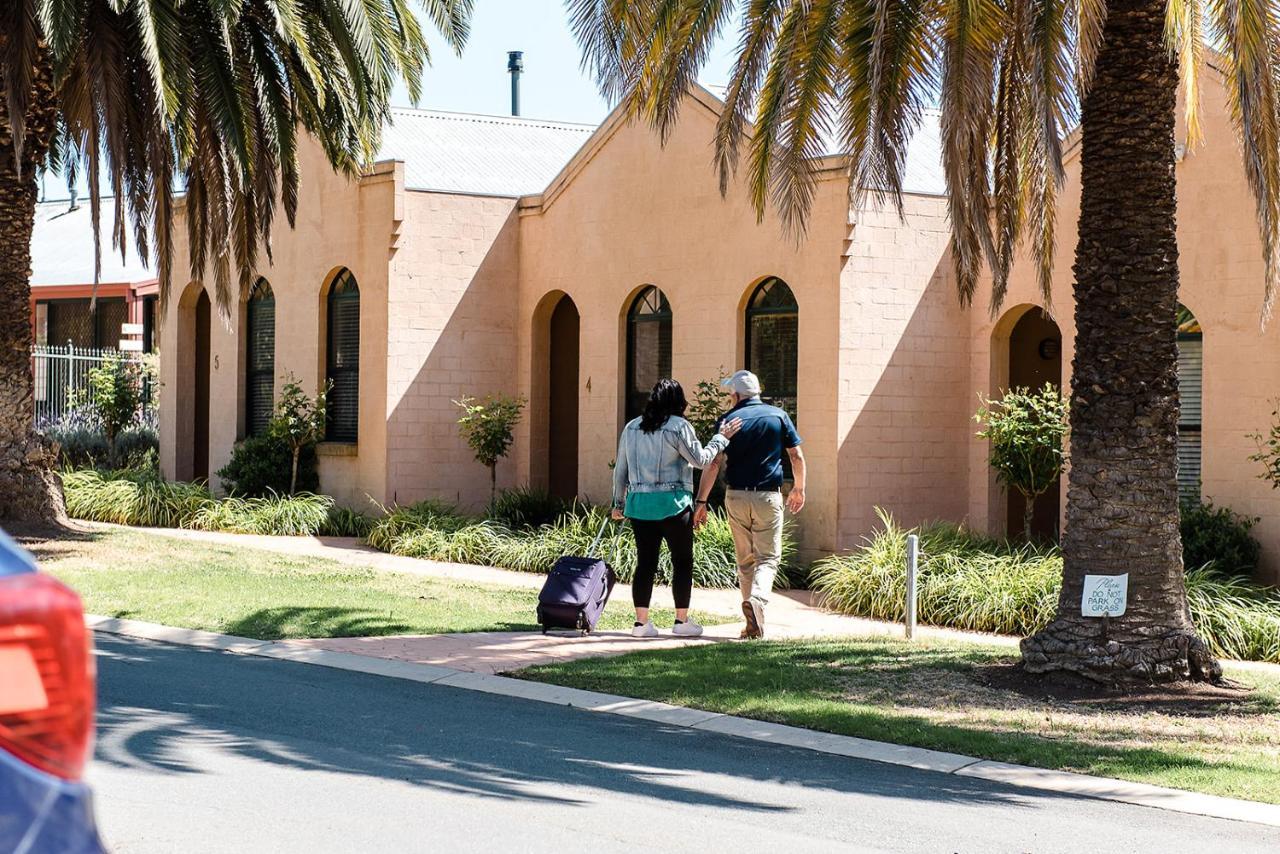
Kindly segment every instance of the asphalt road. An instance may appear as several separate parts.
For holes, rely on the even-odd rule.
[[[99,635],[99,729],[96,761],[91,771],[103,835],[115,852],[567,852],[881,852],[1161,852],[1278,852],[1280,829],[1014,788],[969,779],[749,742],[723,736],[510,698],[285,662]]]

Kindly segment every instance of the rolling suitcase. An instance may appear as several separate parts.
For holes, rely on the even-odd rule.
[[[537,609],[537,618],[545,635],[549,629],[576,630],[585,635],[594,629],[605,607],[616,580],[615,572],[604,559],[594,556],[610,520],[607,515],[604,522],[592,543],[587,556],[564,556],[557,560],[540,592]]]

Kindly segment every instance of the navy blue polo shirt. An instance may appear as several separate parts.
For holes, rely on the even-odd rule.
[[[724,422],[739,417],[744,422],[740,431],[732,437],[726,450],[726,484],[729,489],[779,489],[783,482],[782,458],[784,453],[802,442],[789,415],[782,409],[765,403],[756,397],[739,403],[717,421],[717,431]]]

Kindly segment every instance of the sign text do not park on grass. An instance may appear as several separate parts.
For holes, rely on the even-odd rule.
[[[1082,617],[1100,617],[1104,616],[1117,617],[1125,613],[1127,602],[1128,574],[1111,576],[1103,575],[1085,575],[1084,580],[1082,602]]]

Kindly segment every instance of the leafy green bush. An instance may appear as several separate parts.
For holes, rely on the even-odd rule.
[[[520,397],[513,398],[500,393],[487,395],[481,402],[467,395],[453,403],[464,412],[457,421],[461,435],[472,451],[476,460],[489,469],[491,484],[491,502],[497,498],[496,467],[498,461],[506,456],[514,439],[514,430],[520,419],[526,401]]]
[[[555,522],[573,509],[574,504],[543,490],[530,487],[519,487],[500,491],[496,494],[487,507],[484,515],[488,519],[513,529],[524,528],[535,528]]]
[[[1035,499],[1053,486],[1062,472],[1066,462],[1064,446],[1068,428],[1068,404],[1054,385],[1046,383],[1039,391],[1017,388],[1007,391],[997,400],[983,399],[974,419],[984,427],[976,436],[990,443],[989,462],[1002,486],[1015,490],[1024,497],[1023,540],[1031,542]]]
[[[149,470],[135,469],[104,473],[90,469],[65,472],[62,477],[68,515],[73,518],[145,527],[187,527],[195,516],[215,499],[203,484],[165,482]]]
[[[1251,536],[1250,530],[1259,520],[1238,514],[1228,508],[1214,506],[1210,501],[1185,501],[1181,506],[1181,531],[1184,565],[1190,570],[1208,565],[1223,576],[1248,575],[1256,568],[1261,552],[1261,545]]]
[[[274,495],[247,497],[229,497],[206,504],[197,511],[185,527],[203,530],[250,534],[294,536],[318,534],[328,523],[330,512],[334,505],[332,497],[308,493],[300,493],[293,495]]]
[[[240,497],[262,497],[289,493],[292,474],[293,450],[289,440],[272,430],[264,434],[246,438],[234,447],[230,461],[217,474],[230,495]],[[309,493],[317,489],[319,484],[315,446],[313,444],[302,448],[299,459],[298,488],[303,492]]]
[[[398,555],[492,566],[525,572],[546,573],[562,555],[586,555],[607,511],[597,508],[577,507],[552,524],[517,530],[490,520],[477,520],[461,516],[454,508],[435,502],[427,502],[395,509],[376,524],[368,539],[373,547]],[[695,537],[694,584],[703,587],[733,587],[737,585],[736,564],[728,522],[721,514],[712,514]],[[619,529],[612,529],[598,548],[598,554],[608,560],[624,583],[633,579],[636,565],[635,549],[628,529],[614,539]],[[777,587],[786,587],[795,556],[795,542],[789,531],[784,538],[784,565],[778,574]],[[659,581],[669,582],[671,574],[669,559],[664,550],[659,571]]]
[[[1048,624],[1055,614],[1062,576],[1062,557],[1056,548],[1018,545],[979,536],[954,525],[934,524],[913,531],[920,536],[919,583],[919,614],[921,622],[963,629],[1028,636]],[[1240,578],[1224,580],[1209,570],[1197,569],[1187,574],[1188,597],[1196,627],[1216,654],[1230,658],[1280,662],[1280,595]],[[878,511],[884,527],[853,551],[819,560],[812,568],[813,588],[822,595],[826,606],[845,613],[901,622],[904,617],[906,540],[910,531],[897,525],[889,514]]]

